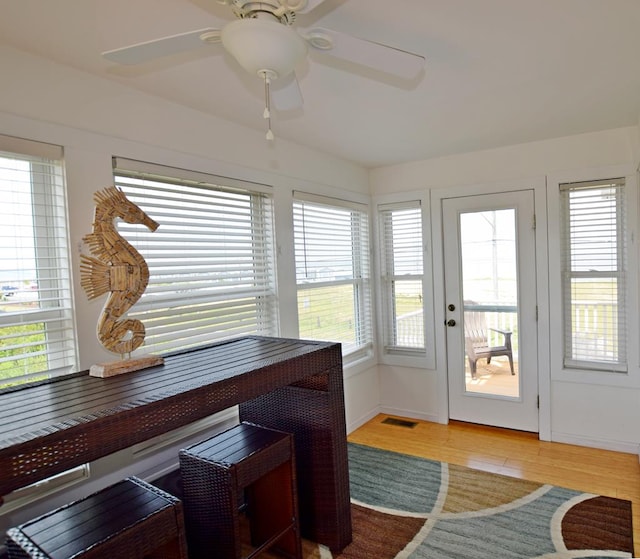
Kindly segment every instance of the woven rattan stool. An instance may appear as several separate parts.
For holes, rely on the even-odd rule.
[[[273,548],[283,555],[300,559],[302,555],[299,530],[293,435],[243,422],[226,431],[181,451],[179,455],[183,487],[183,497],[187,538],[191,559],[217,558],[232,559],[255,556],[266,549]],[[241,533],[241,516],[246,509],[250,531],[250,546],[243,548]]]
[[[181,502],[171,495],[133,476],[80,500],[68,504],[8,531],[7,548],[10,559],[25,558],[50,559],[96,559],[100,558],[121,559],[150,559],[187,558],[183,515]]]

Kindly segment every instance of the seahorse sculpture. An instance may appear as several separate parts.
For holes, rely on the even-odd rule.
[[[110,292],[98,322],[97,329],[98,339],[105,348],[122,356],[129,354],[142,345],[145,335],[145,327],[141,321],[133,319],[120,319],[140,298],[148,285],[149,277],[148,267],[142,255],[118,233],[115,222],[118,217],[128,223],[143,224],[154,232],[159,225],[136,205],[127,199],[124,193],[115,187],[110,186],[94,194],[95,209],[92,232],[83,238],[93,256],[81,255],[81,285],[90,300]]]

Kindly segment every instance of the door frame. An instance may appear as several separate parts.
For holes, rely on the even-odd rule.
[[[445,252],[445,290],[447,307],[453,303],[456,309],[447,313],[448,318],[446,331],[449,393],[449,418],[504,427],[509,427],[537,433],[539,429],[537,347],[536,294],[535,273],[536,269],[535,254],[534,208],[535,194],[532,189],[498,194],[484,194],[459,197],[449,197],[442,199]],[[461,245],[463,238],[461,224],[462,215],[473,216],[480,212],[490,213],[494,211],[503,211],[512,226],[515,244],[512,248],[515,259],[512,263],[516,276],[515,303],[517,307],[515,331],[519,346],[517,356],[518,372],[510,380],[518,385],[517,395],[500,395],[490,390],[475,391],[467,385],[465,369],[466,355],[465,337],[467,316],[464,299],[477,299],[467,291],[465,270],[467,266]],[[449,328],[451,318],[456,324]]]
[[[550,382],[549,287],[546,179],[542,177],[536,177],[462,186],[454,186],[430,190],[431,204],[431,222],[433,246],[434,279],[434,305],[435,317],[437,394],[439,404],[438,421],[445,424],[449,422],[448,374],[446,343],[446,313],[444,265],[444,239],[442,211],[442,199],[485,194],[497,194],[514,191],[534,190],[536,225],[535,245],[536,265],[536,293],[538,304],[537,334],[538,338],[537,358],[538,363],[539,419],[539,430],[538,435],[541,440],[551,440],[550,409]]]

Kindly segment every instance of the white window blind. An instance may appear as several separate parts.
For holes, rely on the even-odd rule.
[[[384,346],[387,353],[425,354],[425,339],[423,297],[423,250],[422,213],[419,201],[401,204],[387,204],[378,206],[380,238],[381,290]]]
[[[294,209],[295,258],[300,338],[341,342],[343,354],[351,361],[368,354],[372,346],[370,269],[368,212],[366,207],[362,205],[296,193]]]
[[[150,278],[147,290],[127,315],[142,321],[146,331],[145,343],[138,352],[159,353],[201,345],[218,340],[246,334],[278,335],[278,328],[274,266],[272,201],[265,187],[240,181],[115,158],[115,184],[137,205],[160,225],[154,233],[142,226],[120,223],[118,230],[143,256],[149,268]]]
[[[625,184],[624,179],[564,184],[560,185],[564,231],[562,263],[564,331],[564,366],[624,372],[627,368],[626,347],[626,329],[627,325],[626,306],[626,237]]]
[[[0,386],[41,379],[70,372],[78,365],[73,318],[65,190],[61,147],[0,135],[0,189],[2,196],[0,213]]]

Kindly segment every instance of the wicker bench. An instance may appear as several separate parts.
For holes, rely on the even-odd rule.
[[[116,559],[153,559],[187,559],[187,555],[182,506],[178,499],[135,477],[130,477],[91,495],[63,506],[8,531],[7,548],[10,559],[26,558],[45,559],[93,559],[109,557]]]
[[[272,548],[289,557],[301,559],[302,555],[299,527],[293,435],[247,423],[242,423],[209,439],[182,450],[179,455],[187,538],[191,559],[217,558],[234,559],[253,557],[266,550]],[[246,511],[251,541],[242,545],[242,511]]]

